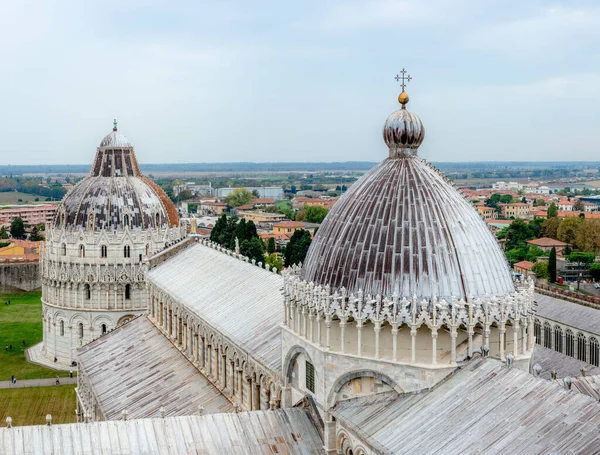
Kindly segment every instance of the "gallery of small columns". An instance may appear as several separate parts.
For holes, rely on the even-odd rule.
[[[382,299],[378,296],[373,298],[362,295],[348,295],[343,291],[332,293],[326,288],[315,286],[300,279],[292,273],[284,275],[285,325],[299,336],[329,351],[397,362],[425,364],[455,363],[466,355],[470,357],[482,346],[489,347],[489,355],[505,360],[507,354],[512,353],[515,358],[530,353],[534,346],[532,305],[533,301],[533,283],[516,293],[514,297],[474,299],[468,304],[463,301],[454,301],[450,304],[442,300],[433,302],[425,300],[414,303],[404,299]]]
[[[245,350],[215,330],[196,315],[192,313],[184,306],[172,301],[169,297],[150,284],[149,289],[149,317],[153,322],[180,350],[234,405],[238,405],[240,410],[267,410],[281,407],[281,378],[249,356]]]
[[[534,335],[537,344],[547,348],[587,363],[594,366],[600,366],[600,343],[597,335],[577,329],[542,318],[535,317],[534,326]]]

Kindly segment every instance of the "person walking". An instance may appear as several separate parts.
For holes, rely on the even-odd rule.
[[[60,379],[58,375],[56,377],[55,385],[59,386],[60,384]]]
[[[69,374],[70,374],[70,378],[73,378],[73,371],[74,370],[70,369]]]

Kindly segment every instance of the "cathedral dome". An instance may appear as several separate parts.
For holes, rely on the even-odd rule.
[[[329,285],[332,289],[346,288],[350,293],[361,291],[373,295],[427,298],[463,298],[513,294],[515,289],[508,265],[497,241],[473,205],[463,197],[447,178],[415,153],[424,136],[423,125],[418,116],[407,111],[404,107],[387,118],[384,128],[384,139],[390,150],[390,156],[353,184],[331,210],[317,232],[308,252],[302,271],[302,278],[320,285]]]
[[[178,225],[178,216],[175,207],[160,187],[140,173],[138,165],[132,145],[125,136],[118,132],[115,121],[113,131],[105,136],[97,150],[96,156],[89,176],[77,184],[64,198],[54,221],[55,226],[70,229],[101,230],[116,230],[125,228],[136,229],[165,228]]]

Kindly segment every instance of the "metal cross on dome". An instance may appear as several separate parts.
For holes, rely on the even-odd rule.
[[[403,68],[400,72],[400,74],[397,74],[394,79],[398,82],[402,81],[401,82],[402,91],[404,92],[407,84],[409,82],[413,79],[410,75],[407,75],[407,71]]]

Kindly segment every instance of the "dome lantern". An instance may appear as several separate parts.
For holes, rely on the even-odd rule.
[[[398,158],[415,155],[424,138],[425,131],[422,121],[417,115],[410,112],[406,109],[406,105],[409,101],[409,97],[405,90],[407,82],[411,81],[411,76],[406,74],[404,67],[400,73],[395,76],[396,81],[401,81],[402,91],[398,97],[398,101],[403,107],[388,116],[383,128],[383,134],[384,140],[390,151],[390,158]]]

